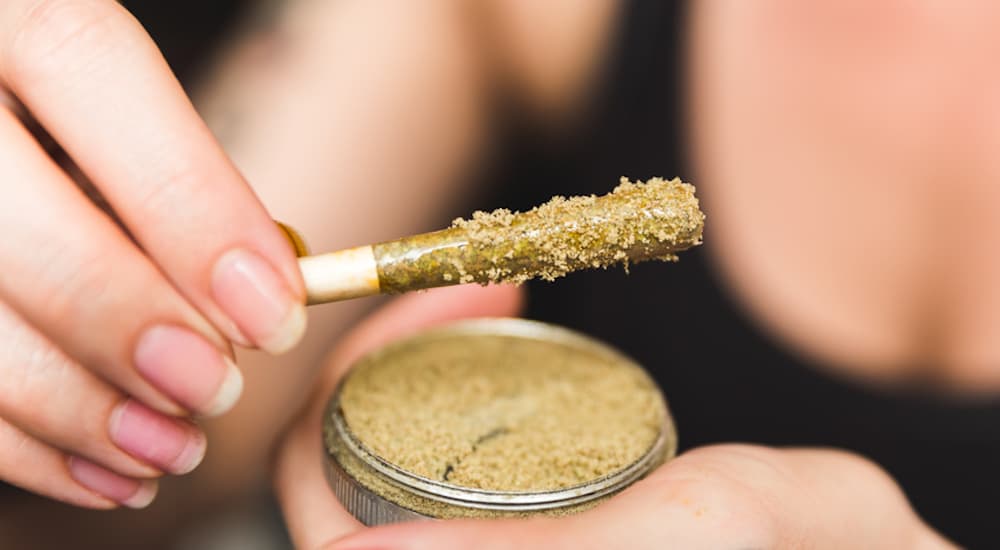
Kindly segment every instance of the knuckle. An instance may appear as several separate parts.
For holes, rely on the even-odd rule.
[[[163,239],[189,239],[193,227],[210,243],[223,235],[204,231],[208,227],[217,227],[216,222],[226,215],[239,214],[238,205],[245,202],[243,195],[230,193],[226,196],[225,186],[220,186],[218,180],[211,177],[212,171],[201,158],[186,156],[183,147],[164,146],[172,151],[153,156],[144,174],[136,178],[128,189],[122,189],[118,196],[122,206],[122,218],[136,237],[146,246],[165,246]],[[191,245],[205,246],[205,242],[197,241]]]
[[[781,537],[780,522],[771,505],[755,493],[727,480],[708,477],[693,477],[685,479],[671,480],[669,490],[674,496],[666,501],[666,505],[681,512],[711,533],[723,533],[727,543],[738,547],[757,548],[776,548]]]
[[[114,30],[120,17],[115,3],[98,0],[38,0],[31,2],[14,28],[13,34],[8,40],[3,61],[11,80],[27,83],[43,78],[57,76],[71,69],[85,68],[88,63],[100,57],[114,42]],[[72,52],[72,57],[67,57],[66,52]]]
[[[17,417],[28,415],[34,425],[48,431],[62,427],[65,421],[45,413],[53,403],[75,403],[74,392],[78,389],[61,382],[72,381],[71,371],[76,365],[65,354],[32,328],[4,304],[0,303],[0,384],[0,413]]]
[[[36,280],[48,290],[32,307],[38,319],[33,319],[42,331],[47,333],[49,327],[83,327],[95,323],[112,321],[107,316],[114,312],[131,311],[130,302],[137,299],[137,294],[144,288],[153,288],[151,281],[146,280],[130,266],[128,260],[120,255],[108,253],[104,242],[84,242],[85,234],[52,241],[37,248],[44,265],[35,274]],[[79,357],[85,363],[101,360],[103,357]]]
[[[709,526],[708,532],[724,533],[727,540],[742,547],[771,548],[776,546],[782,535],[780,507],[762,490],[748,479],[755,475],[769,475],[765,469],[753,474],[733,465],[748,459],[765,461],[769,459],[770,449],[736,445],[726,445],[700,448],[687,452],[652,474],[644,482],[651,484],[648,488],[656,497],[660,506],[680,512],[683,516],[695,518],[698,525]]]
[[[822,461],[817,464],[816,469],[837,472],[838,477],[851,480],[853,485],[864,490],[867,496],[871,501],[882,500],[893,502],[905,502],[906,498],[893,476],[876,462],[862,455],[849,451],[837,449],[825,449],[820,451],[811,451],[815,453],[814,460]]]
[[[176,158],[173,162],[157,162],[155,174],[145,181],[134,190],[136,194],[135,206],[139,212],[153,212],[161,215],[180,214],[177,209],[191,207],[191,197],[200,195],[207,182],[191,163]]]
[[[100,383],[96,376],[86,371],[0,302],[0,423],[11,422],[42,442],[66,450],[93,456],[113,457],[117,454],[105,435],[106,425],[114,404],[115,391]]]
[[[54,370],[62,368],[67,363],[64,356],[31,328],[5,304],[0,303],[0,332],[3,336],[3,341],[0,345],[0,369],[2,373],[3,403],[10,406],[11,402],[33,404],[43,403],[46,396],[40,389],[43,380],[52,376]]]
[[[81,257],[76,261],[69,262],[60,268],[68,270],[52,276],[61,280],[62,284],[54,287],[53,292],[48,296],[45,305],[45,318],[71,320],[80,318],[82,301],[80,297],[86,297],[86,302],[92,304],[104,304],[115,297],[112,287],[115,278],[113,271],[106,258],[96,257]]]

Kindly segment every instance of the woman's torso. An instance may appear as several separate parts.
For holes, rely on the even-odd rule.
[[[844,447],[874,458],[898,479],[921,514],[944,533],[970,546],[996,538],[991,511],[1000,491],[994,466],[1000,458],[1000,399],[956,400],[937,393],[958,387],[984,390],[1000,376],[1000,341],[990,335],[1000,323],[1000,260],[990,251],[1000,248],[1000,187],[992,183],[1000,171],[990,147],[1000,142],[1000,104],[990,105],[999,82],[987,63],[1000,42],[989,34],[989,14],[951,20],[948,13],[916,13],[903,5],[859,3],[773,3],[700,3],[692,9],[685,30],[683,8],[670,2],[629,2],[617,48],[591,121],[560,147],[530,141],[530,133],[518,134],[508,158],[515,169],[497,174],[497,180],[526,182],[504,201],[523,208],[552,194],[605,193],[623,173],[634,178],[679,175],[697,184],[708,216],[703,248],[683,254],[679,264],[637,265],[628,277],[619,271],[580,273],[556,284],[533,284],[529,314],[582,329],[621,346],[655,372],[677,416],[683,447],[727,441]],[[857,378],[917,382],[893,387],[860,383]]]

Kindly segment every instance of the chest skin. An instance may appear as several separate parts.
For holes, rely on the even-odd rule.
[[[989,2],[958,3],[772,0],[757,2],[709,0],[693,3],[689,24],[689,140],[694,156],[696,178],[708,217],[705,237],[717,265],[739,299],[776,338],[814,360],[873,379],[926,378],[936,385],[980,389],[1000,386],[1000,63],[1000,5]]]

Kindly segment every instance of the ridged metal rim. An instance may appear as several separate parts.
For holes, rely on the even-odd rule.
[[[475,509],[505,511],[534,511],[572,506],[595,500],[621,490],[659,465],[670,450],[667,446],[675,434],[670,415],[665,407],[659,435],[648,451],[634,463],[615,473],[583,484],[563,489],[544,491],[494,491],[463,487],[413,474],[377,456],[354,437],[346,423],[339,405],[342,388],[350,375],[350,371],[336,388],[328,404],[324,422],[330,422],[339,441],[345,449],[367,467],[376,472],[384,479],[416,495],[445,504]],[[536,321],[514,318],[479,318],[456,322],[420,333],[419,338],[424,341],[466,335],[510,336],[564,344],[579,350],[602,355],[635,368],[648,378],[646,371],[634,360],[611,347],[572,330]],[[412,343],[410,337],[382,348],[376,353],[380,356],[389,354]],[[336,463],[336,471],[328,471],[328,475],[344,475],[351,477]],[[355,366],[373,358],[370,353],[355,362]],[[336,458],[326,452],[328,462],[336,462]],[[356,485],[360,485],[356,480],[350,479]]]
[[[348,512],[365,525],[372,526],[401,522],[429,519],[433,519],[432,517],[409,509],[393,502],[366,487],[351,475],[332,457],[324,450],[324,472],[330,485],[338,499]]]

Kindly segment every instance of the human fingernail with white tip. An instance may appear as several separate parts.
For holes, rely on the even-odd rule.
[[[235,405],[241,395],[243,387],[243,377],[233,361],[207,340],[190,330],[170,325],[158,325],[145,330],[136,346],[134,362],[137,370],[150,383],[187,408],[204,416],[215,416],[225,413]]]
[[[177,475],[185,474],[195,469],[201,462],[206,452],[206,437],[196,426],[181,420],[167,417],[133,400],[127,400],[118,406],[112,414],[109,423],[109,434],[112,441],[125,452],[166,472]]]
[[[260,255],[245,249],[236,249],[226,253],[216,262],[212,277],[212,291],[215,301],[237,325],[242,332],[260,348],[272,354],[284,353],[296,345],[305,332],[307,318],[303,301],[296,296],[276,270]]]
[[[86,460],[73,456],[69,460],[69,471],[75,481],[89,490],[101,496],[124,506],[135,509],[141,509],[146,507],[154,500],[159,486],[155,480],[138,480],[124,477]]]

